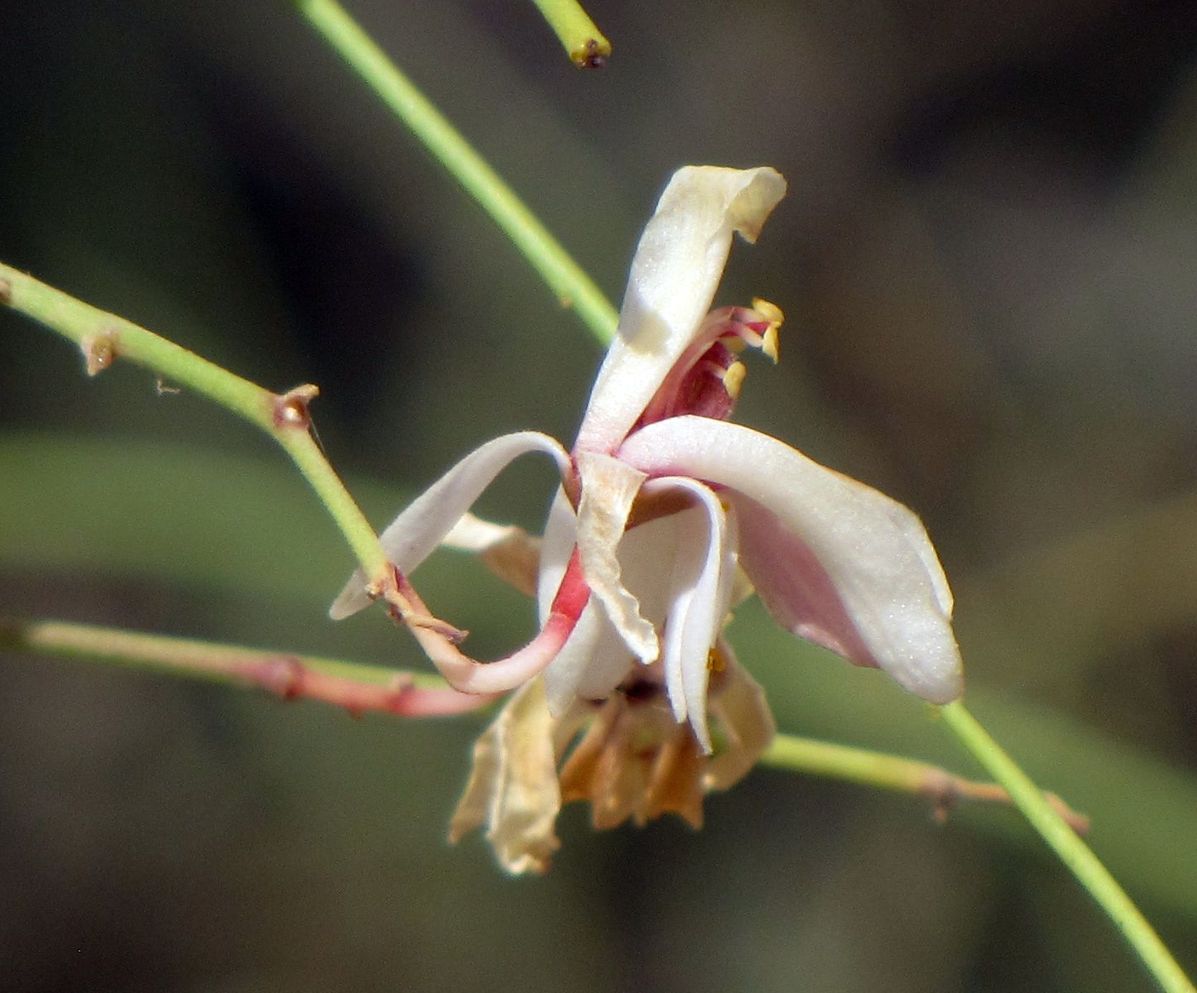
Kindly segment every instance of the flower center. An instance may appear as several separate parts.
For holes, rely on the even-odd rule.
[[[743,384],[747,369],[736,355],[746,347],[758,348],[774,362],[778,361],[779,330],[784,319],[780,309],[768,301],[755,299],[751,307],[725,307],[711,313],[703,322],[690,345],[667,376],[639,419],[633,430],[667,418],[689,414],[723,420],[730,416]]]

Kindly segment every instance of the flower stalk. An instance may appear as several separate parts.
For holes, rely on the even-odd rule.
[[[287,651],[267,650],[46,619],[0,618],[0,650],[95,662],[155,672],[164,675],[213,682],[237,688],[266,691],[285,700],[309,700],[345,709],[355,717],[371,711],[411,717],[412,687],[426,693],[445,692],[444,682],[435,675]],[[868,787],[928,797],[945,814],[958,799],[1007,804],[1007,793],[996,784],[967,780],[934,765],[900,756],[790,735],[778,735],[759,761],[779,769],[849,782]],[[1058,810],[1082,831],[1088,821],[1057,798]]]
[[[132,322],[92,306],[0,262],[0,302],[29,317],[79,345],[89,374],[96,375],[122,360],[150,369],[161,379],[204,396],[255,425],[276,440],[304,475],[344,536],[366,575],[378,578],[384,594],[390,570],[375,533],[312,437],[309,404],[319,391],[308,384],[281,394],[273,393]]]
[[[296,0],[300,14],[359,77],[407,127],[446,171],[475,199],[533,267],[563,307],[572,308],[601,345],[611,342],[618,315],[599,289],[515,193],[335,0]]]
[[[1152,926],[1095,854],[1074,832],[1050,801],[964,706],[962,702],[956,701],[939,709],[944,723],[975,758],[1007,791],[1028,821],[1093,898],[1122,934],[1141,961],[1166,993],[1195,993],[1195,988]]]

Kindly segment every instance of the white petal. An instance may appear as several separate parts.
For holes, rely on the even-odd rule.
[[[697,498],[705,512],[706,521],[696,518],[679,534],[673,578],[673,600],[669,608],[663,647],[667,689],[676,719],[682,721],[688,717],[700,745],[708,755],[712,749],[706,717],[706,695],[709,673],[708,664],[710,653],[729,609],[733,578],[735,574],[734,533],[717,498],[709,488],[689,478],[663,476],[645,486],[646,492],[681,488]]]
[[[593,599],[587,605],[569,639],[543,673],[548,706],[554,717],[564,714],[577,698],[590,700],[605,699],[625,677],[632,663],[630,652],[598,603]],[[549,512],[542,543],[538,598],[541,623],[546,618],[576,542],[577,518],[563,491],[559,490]]]
[[[577,466],[581,484],[581,496],[578,509],[577,542],[586,582],[633,653],[647,664],[655,661],[659,653],[658,640],[653,626],[641,615],[638,600],[623,585],[617,552],[632,504],[645,478],[644,474],[617,459],[598,453],[578,452]]]
[[[677,170],[663,193],[639,243],[631,269],[617,333],[596,380],[578,438],[577,448],[611,452],[630,430],[693,337],[709,310],[736,230],[751,243],[787,188],[784,179],[770,167],[744,170],[691,166]]]
[[[382,548],[390,560],[401,572],[410,573],[432,552],[499,473],[518,456],[532,452],[543,452],[554,458],[563,477],[570,469],[569,458],[560,444],[546,435],[535,432],[520,432],[499,437],[475,449],[418,497],[380,535]],[[366,576],[359,569],[350,579],[328,612],[334,620],[342,619],[368,606],[371,601],[365,590]]]
[[[907,689],[935,703],[949,702],[962,692],[962,666],[950,625],[951,596],[931,543],[914,515],[877,491],[821,466],[779,441],[742,426],[685,415],[646,426],[622,445],[619,456],[650,475],[687,475],[729,487],[748,500],[735,498],[742,534],[741,563],[774,615],[802,635],[805,622],[842,642],[834,646],[854,661],[879,665]],[[854,650],[853,637],[864,647],[864,657]]]

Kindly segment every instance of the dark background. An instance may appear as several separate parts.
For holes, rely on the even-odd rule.
[[[1197,403],[1197,72],[1197,5],[1103,2],[593,3],[616,54],[602,73],[573,70],[530,3],[361,1],[351,9],[617,301],[636,237],[669,173],[686,162],[777,166],[791,187],[755,249],[737,248],[719,301],[769,297],[787,311],[781,366],[753,363],[738,417],[902,499],[924,516],[953,582],[971,706],[1039,779],[1094,816],[1091,840],[1191,970],[1197,969]],[[670,822],[594,836],[581,809],[563,815],[563,852],[545,880],[506,880],[478,838],[449,850],[443,840],[478,720],[400,723],[91,665],[5,656],[0,704],[0,962],[10,991],[537,990],[1143,990],[1151,985],[1109,924],[1011,811],[962,809],[940,828],[923,802],[764,769],[709,805],[703,833]],[[601,352],[476,208],[284,3],[49,2],[5,10],[0,43],[0,258],[93,303],[139,322],[272,389],[318,382],[317,425],[330,456],[377,524],[468,448],[499,432],[533,427],[570,440]],[[11,314],[0,314],[0,609],[417,667],[419,652],[378,613],[333,626],[323,612],[352,564],[334,529],[283,455],[229,414],[189,396],[158,396],[148,374],[120,366],[90,382],[72,345]],[[732,629],[741,659],[766,683],[782,729],[917,754],[975,773],[947,733],[886,682],[791,641],[750,606]],[[531,630],[531,610],[470,562],[443,554],[420,575],[437,612],[471,629],[477,654],[499,653]],[[481,502],[482,513],[537,529],[552,483],[546,468],[519,465]]]

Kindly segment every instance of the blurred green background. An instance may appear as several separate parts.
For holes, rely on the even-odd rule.
[[[617,301],[636,237],[670,171],[685,162],[777,166],[792,188],[754,249],[737,248],[719,301],[767,297],[787,311],[781,366],[753,363],[738,417],[902,499],[924,516],[955,586],[971,707],[1040,781],[1095,817],[1091,840],[1191,971],[1197,970],[1197,283],[1197,5],[1079,2],[592,4],[616,54],[602,73],[573,70],[530,4],[467,0],[425,5],[362,0],[352,10]],[[7,991],[529,990],[1141,990],[1151,986],[1109,925],[1010,810],[960,810],[941,828],[922,802],[764,769],[709,803],[701,834],[672,821],[594,836],[579,808],[562,817],[563,851],[546,879],[507,880],[476,837],[451,850],[443,839],[479,720],[403,723],[107,668],[5,655],[0,703],[0,962]],[[601,353],[488,222],[284,4],[49,1],[6,11],[0,45],[0,258],[84,299],[142,323],[267,387],[320,383],[317,422],[326,450],[378,525],[466,449],[499,432],[532,427],[570,439]],[[352,563],[325,514],[279,451],[229,415],[186,395],[157,395],[151,375],[121,365],[90,382],[72,346],[11,313],[0,313],[0,613],[64,618],[410,666],[422,665],[413,643],[377,612],[334,626],[324,612]],[[943,730],[884,680],[793,642],[750,606],[732,629],[741,659],[765,682],[784,730],[907,752],[976,772]],[[481,657],[514,645],[532,629],[531,609],[472,563],[445,553],[420,574],[436,611],[468,628]],[[518,465],[482,501],[480,512],[537,529],[552,486],[548,469]]]

